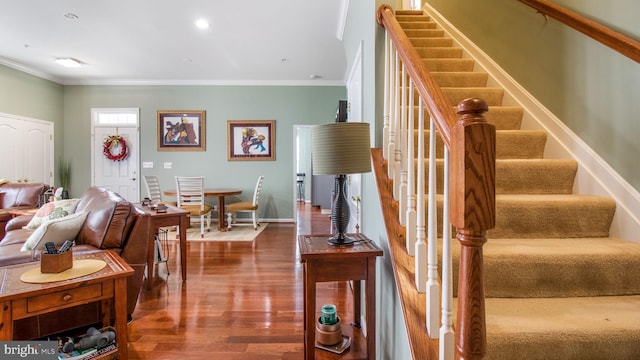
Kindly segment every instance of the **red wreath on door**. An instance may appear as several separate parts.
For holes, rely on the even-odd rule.
[[[103,154],[109,159],[113,161],[120,161],[125,159],[128,155],[128,151],[127,144],[125,140],[122,136],[118,135],[113,135],[107,137],[103,144]],[[112,151],[113,148],[117,149],[120,145],[120,152],[115,154]]]

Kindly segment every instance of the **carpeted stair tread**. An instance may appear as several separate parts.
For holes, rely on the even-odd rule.
[[[495,125],[497,130],[517,130],[521,128],[522,118],[524,112],[522,107],[518,106],[490,106],[489,111],[484,114],[485,119],[490,123]]]
[[[616,205],[614,201],[607,197],[590,195],[562,194],[523,195],[497,194],[495,209],[495,228],[487,231],[487,237],[492,239],[505,238],[535,239],[540,238],[587,238],[591,237],[604,238],[609,236],[609,231]],[[442,195],[438,193],[436,197],[438,236],[442,235]],[[428,214],[428,200],[425,195],[425,209]],[[424,192],[429,192],[427,187]]]
[[[426,22],[430,21],[430,16],[421,13],[419,14],[401,14],[396,12],[396,17],[399,23],[408,22]]]
[[[399,9],[395,11],[396,16],[418,16],[416,17],[425,16],[429,16],[425,14],[423,10],[400,9]]]
[[[399,21],[400,27],[406,30],[411,29],[435,29],[437,28],[437,24],[433,22],[428,21],[428,19],[417,20],[417,19],[413,21]]]
[[[486,85],[488,74],[483,72],[432,72],[431,74],[435,81],[442,87],[480,87]]]
[[[574,160],[566,159],[542,159],[524,160],[496,159],[496,194],[571,194],[577,168],[577,164]],[[444,173],[444,161],[441,159],[436,159],[436,181],[438,193],[442,193],[442,188]],[[428,168],[429,164],[429,160],[425,159],[425,172]],[[417,160],[414,160],[414,169],[417,169]],[[414,172],[416,180],[418,175]]]
[[[496,159],[496,194],[571,194],[573,189],[573,185],[578,166],[576,160],[566,159]]]
[[[440,37],[444,36],[444,31],[440,29],[408,29],[404,31],[406,33],[408,37]]]
[[[416,52],[417,50],[419,56],[424,59],[435,58],[461,58],[463,53],[462,48],[449,46],[447,47],[416,47]]]
[[[487,353],[484,360],[510,360],[514,359],[537,360],[561,359],[566,360],[585,360],[638,359],[640,350],[640,296],[626,296],[616,297],[604,296],[602,297],[589,297],[513,299],[487,298],[485,303],[487,332]]]
[[[444,37],[432,37],[428,38],[411,38],[412,45],[418,47],[439,47],[452,46],[453,42],[453,39]]]
[[[491,238],[541,238],[564,237],[608,237],[616,205],[612,198],[590,195],[554,195],[509,195],[497,194],[496,199],[496,227],[487,232],[487,236]]]
[[[483,249],[484,257],[485,297],[557,297],[602,296],[640,295],[640,272],[628,270],[640,263],[640,244],[616,238],[573,238],[499,239],[489,238]],[[459,246],[453,246],[453,262],[454,284],[458,281],[457,276],[459,260]]]
[[[423,61],[427,67],[430,72],[445,71],[471,71],[474,69],[475,61],[472,59],[465,58],[457,59],[441,59],[435,58],[433,59],[424,59]]]
[[[468,98],[481,98],[485,100],[489,106],[501,106],[504,93],[503,88],[493,87],[444,87],[441,88],[444,95],[450,104],[455,106],[462,101]],[[417,89],[414,89],[414,105],[419,105],[420,98],[419,98]]]
[[[545,145],[546,145],[547,133],[543,131],[535,130],[501,130],[496,132],[496,154],[498,159],[539,159],[543,158]],[[437,135],[436,152],[436,157],[443,158],[443,143],[440,137]],[[418,140],[418,131],[414,129],[414,153],[417,154]],[[428,143],[429,135],[429,130],[424,131],[425,143]],[[425,156],[428,156],[428,146],[425,145]],[[424,128],[428,128],[427,124]]]
[[[517,130],[521,127],[523,112],[523,108],[518,106],[495,106],[489,107],[489,111],[484,114],[486,120],[490,123],[496,126],[496,130]],[[414,126],[417,130],[419,123],[418,125],[419,106],[414,106]],[[424,119],[429,119],[429,115],[427,110],[425,110]],[[456,111],[456,106],[451,106],[454,111]],[[467,73],[471,75],[476,73]],[[543,138],[546,139],[546,134]]]
[[[504,93],[504,89],[497,87],[461,87],[459,88],[441,88],[444,94],[450,104],[454,105],[468,98],[481,98],[486,101],[489,106],[501,106]]]

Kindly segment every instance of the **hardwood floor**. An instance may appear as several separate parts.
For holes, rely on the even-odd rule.
[[[272,223],[252,242],[188,242],[188,280],[182,283],[177,257],[177,244],[170,247],[168,264],[156,264],[152,290],[143,289],[132,321],[129,325],[129,359],[237,359],[241,360],[254,359],[303,359],[303,267],[299,260],[297,234],[330,233],[329,216],[321,214],[319,209],[300,203],[297,223]],[[336,303],[343,325],[352,322],[352,292],[349,282],[319,283],[317,301],[318,307],[325,303]],[[365,342],[359,330],[354,335],[349,324],[342,327],[345,334],[355,336],[354,343],[343,358],[366,358],[366,352],[362,347]],[[316,350],[316,359],[337,359],[341,357],[325,351]]]

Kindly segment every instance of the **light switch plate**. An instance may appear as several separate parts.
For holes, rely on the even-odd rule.
[[[153,162],[143,162],[143,168],[153,168],[154,165]]]
[[[172,169],[172,162],[165,162],[164,165],[164,169]]]

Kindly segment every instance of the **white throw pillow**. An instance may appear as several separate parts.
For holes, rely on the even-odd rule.
[[[43,205],[34,215],[30,221],[25,227],[28,229],[37,229],[41,224],[51,220],[64,217],[74,213],[75,211],[76,205],[79,199],[67,199],[63,200],[57,200]]]
[[[27,251],[40,249],[44,248],[44,244],[47,242],[53,242],[58,247],[62,245],[65,240],[74,240],[82,227],[89,212],[81,211],[65,217],[47,221],[35,230],[33,232],[22,246],[21,251]]]

